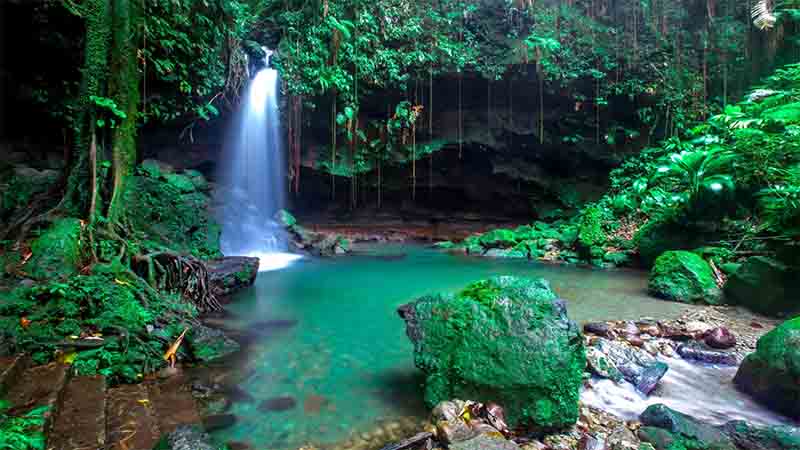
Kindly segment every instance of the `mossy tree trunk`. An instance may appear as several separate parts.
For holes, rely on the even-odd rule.
[[[78,111],[75,123],[75,138],[72,153],[73,164],[68,177],[66,189],[61,205],[65,210],[82,215],[88,211],[92,189],[86,190],[87,184],[91,182],[90,152],[92,137],[96,132],[96,112],[92,97],[103,97],[106,90],[106,75],[108,71],[108,57],[111,40],[112,21],[110,0],[87,0],[79,12],[84,17],[86,26],[80,97],[78,101]]]
[[[131,7],[129,0],[114,0],[113,36],[111,58],[111,70],[112,76],[109,82],[109,94],[126,115],[114,130],[112,156],[113,178],[113,188],[108,209],[108,217],[112,222],[120,219],[124,214],[124,198],[128,179],[133,172],[136,161],[136,128],[138,115],[139,97],[138,72],[137,67],[135,38],[133,23],[135,9]]]

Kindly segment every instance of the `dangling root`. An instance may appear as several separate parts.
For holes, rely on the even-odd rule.
[[[145,272],[144,277],[153,288],[180,292],[184,299],[191,301],[201,312],[216,311],[221,310],[222,306],[212,292],[207,267],[203,262],[191,256],[184,256],[170,252],[158,252],[145,255],[134,256],[133,260],[139,273]]]

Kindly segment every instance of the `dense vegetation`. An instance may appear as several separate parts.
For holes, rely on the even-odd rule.
[[[191,142],[195,129],[235,111],[245,84],[264,56],[263,45],[277,50],[273,62],[282,75],[289,175],[295,193],[300,190],[302,161],[312,159],[313,170],[329,174],[333,198],[339,177],[350,180],[349,208],[357,209],[364,190],[373,191],[379,208],[386,167],[403,172],[400,183],[416,201],[421,159],[432,170],[434,152],[458,152],[482,142],[478,131],[463,129],[465,89],[486,89],[486,128],[503,120],[515,127],[513,98],[517,92],[534,92],[535,105],[516,105],[536,112],[534,133],[525,135],[534,147],[617,149],[630,156],[610,174],[609,191],[596,202],[561,201],[581,211],[573,216],[560,210],[514,230],[496,230],[441,247],[460,248],[469,253],[610,265],[668,266],[662,256],[666,251],[691,250],[710,264],[701,271],[721,284],[726,276],[735,278],[753,257],[766,257],[785,282],[798,265],[800,230],[800,69],[793,2],[751,4],[729,0],[569,0],[565,1],[457,0],[280,0],[64,0],[22,5],[43,36],[37,46],[74,64],[37,64],[21,70],[14,102],[35,110],[33,122],[64,143],[63,173],[34,172],[4,163],[0,167],[4,188],[0,204],[3,275],[0,308],[4,352],[28,351],[38,363],[58,359],[71,363],[78,374],[106,374],[113,382],[136,381],[165,365],[162,352],[202,313],[220,306],[210,289],[206,261],[220,256],[218,229],[208,211],[210,186],[199,172],[174,173],[151,161],[143,164],[136,138],[142,130],[162,127]],[[325,131],[325,151],[313,152],[304,146],[306,134],[321,126]],[[456,133],[445,132],[440,116],[447,102],[456,109]],[[437,86],[454,86],[455,98],[439,98]],[[0,415],[0,427],[17,425]],[[557,120],[545,112],[558,110]]]

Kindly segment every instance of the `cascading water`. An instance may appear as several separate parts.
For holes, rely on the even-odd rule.
[[[300,256],[287,253],[287,245],[281,228],[274,220],[275,213],[284,206],[286,183],[278,101],[278,72],[269,66],[270,50],[264,49],[266,53],[265,65],[251,81],[237,120],[237,129],[232,140],[233,144],[228,150],[230,155],[224,175],[225,195],[221,221],[223,225],[221,240],[222,250],[226,255],[244,255],[260,257],[260,270],[270,270],[283,267]]]

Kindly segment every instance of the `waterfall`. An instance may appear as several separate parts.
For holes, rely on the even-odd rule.
[[[227,255],[241,255],[256,256],[261,259],[261,271],[283,267],[298,256],[287,253],[287,245],[283,230],[274,220],[275,213],[284,206],[287,187],[278,101],[278,72],[269,66],[270,50],[264,49],[266,53],[264,68],[260,69],[250,83],[235,123],[230,145],[225,149],[227,157],[222,178],[223,184],[222,232],[221,239],[222,251]]]

